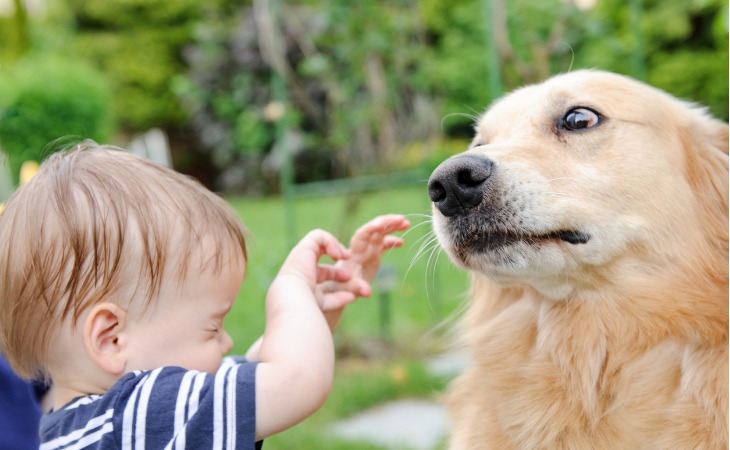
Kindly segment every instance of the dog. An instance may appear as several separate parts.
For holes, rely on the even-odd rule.
[[[517,90],[496,101],[476,122],[474,139],[467,150],[442,162],[429,177],[428,192],[433,205],[433,228],[439,242],[454,264],[471,272],[470,302],[459,327],[471,362],[445,394],[452,426],[449,449],[722,449],[728,445],[728,126],[700,107],[626,76],[595,70],[577,70]]]

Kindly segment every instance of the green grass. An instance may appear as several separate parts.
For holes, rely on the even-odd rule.
[[[298,239],[311,229],[322,228],[335,233],[345,244],[358,226],[376,215],[388,213],[407,214],[412,224],[411,230],[404,234],[406,246],[387,252],[382,265],[395,272],[397,282],[389,293],[378,292],[376,285],[372,296],[348,306],[335,336],[338,356],[335,384],[326,405],[314,415],[295,427],[267,440],[266,449],[372,449],[377,447],[339,441],[328,435],[327,429],[335,420],[346,417],[381,402],[406,397],[432,397],[443,391],[446,382],[427,373],[422,362],[424,358],[442,351],[448,343],[449,320],[464,302],[467,283],[465,274],[453,267],[441,251],[428,260],[435,243],[426,246],[427,250],[419,257],[419,250],[432,236],[429,220],[430,206],[425,188],[421,186],[374,192],[358,196],[333,196],[298,199],[293,206],[296,234],[290,237],[285,204],[278,198],[248,199],[228,198],[241,217],[252,235],[248,238],[249,258],[245,280],[238,298],[226,321],[226,328],[234,340],[234,354],[242,354],[263,331],[265,292],[287,254],[292,238]],[[390,321],[382,320],[383,307],[389,305]]]

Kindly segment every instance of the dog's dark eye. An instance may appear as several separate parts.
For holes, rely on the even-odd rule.
[[[486,144],[485,140],[483,139],[481,135],[478,135],[474,137],[469,146],[470,149],[477,147],[482,146]]]
[[[600,120],[600,116],[592,110],[585,108],[576,108],[571,110],[563,117],[562,122],[563,128],[569,130],[578,130],[592,128],[599,124]]]

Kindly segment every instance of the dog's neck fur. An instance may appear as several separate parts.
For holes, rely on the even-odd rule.
[[[578,293],[560,301],[548,299],[529,287],[502,287],[479,275],[473,275],[472,282],[474,296],[466,316],[467,339],[473,366],[482,368],[473,372],[482,374],[479,383],[489,392],[490,406],[503,425],[521,431],[520,448],[534,448],[559,442],[562,434],[576,427],[584,431],[597,429],[613,409],[625,407],[638,412],[643,405],[627,406],[625,390],[641,389],[640,385],[628,380],[652,378],[652,371],[671,371],[679,362],[656,366],[643,362],[663,353],[665,361],[682,359],[683,349],[694,348],[692,355],[704,354],[708,360],[723,363],[722,348],[727,352],[727,292],[720,283],[709,281],[697,285],[702,291],[693,290],[679,280],[668,280],[662,289],[667,295],[657,291],[655,285],[637,291],[636,286],[615,289],[608,293],[583,297]],[[561,423],[561,415],[548,412],[561,407],[578,408],[585,424]],[[726,421],[727,404],[705,406],[721,422]],[[644,400],[643,394],[638,396],[650,412],[638,417],[653,417],[652,409],[660,410],[666,404]],[[550,405],[540,401],[550,390],[557,390],[552,397],[556,404]],[[457,382],[453,396],[467,395]],[[622,445],[634,445],[636,436],[628,436]],[[530,408],[529,413],[509,410],[520,407]],[[534,377],[540,373],[553,374],[545,379]],[[624,392],[618,400],[613,396],[618,392]],[[551,366],[550,371],[537,368]],[[680,370],[677,380],[683,379]],[[677,295],[677,288],[685,295]]]
[[[562,330],[565,335],[574,334],[575,342],[581,340],[581,336],[600,335],[608,345],[626,350],[633,346],[640,352],[660,341],[674,338],[714,344],[728,341],[728,313],[727,290],[728,264],[717,256],[708,260],[693,261],[648,281],[645,273],[625,278],[622,286],[598,286],[594,289],[573,291],[569,296],[559,299],[545,296],[529,286],[501,286],[478,274],[471,273],[471,304],[465,318],[468,330],[483,329],[484,321],[493,319],[509,309],[529,306],[536,329],[550,325],[550,330]],[[584,324],[581,329],[575,330],[575,324]],[[576,349],[564,349],[571,354]],[[684,322],[676,323],[679,317]],[[614,318],[613,323],[606,318]],[[557,322],[565,323],[561,327]]]

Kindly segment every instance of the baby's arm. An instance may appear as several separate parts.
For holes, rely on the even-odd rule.
[[[314,412],[325,400],[331,388],[334,368],[334,347],[331,333],[314,293],[317,284],[328,280],[343,281],[349,278],[345,270],[331,266],[319,266],[318,261],[324,254],[336,261],[349,257],[349,252],[331,234],[316,229],[307,235],[290,253],[268,291],[266,302],[266,324],[263,339],[257,343],[258,349],[255,360],[260,361],[256,371],[256,438],[259,440],[293,426]]]
[[[247,359],[259,361],[256,378],[256,427],[257,439],[261,439],[291,427],[311,414],[325,401],[331,387],[334,368],[334,349],[331,334],[340,318],[344,306],[360,296],[368,297],[371,293],[370,282],[379,268],[383,253],[388,249],[401,246],[404,242],[390,233],[407,229],[411,224],[401,215],[387,215],[375,218],[358,229],[353,236],[349,253],[332,235],[319,230],[311,232],[292,250],[271,287],[266,300],[266,329],[263,336],[252,345],[246,355]],[[338,262],[333,266],[319,266],[318,261],[324,254]]]

